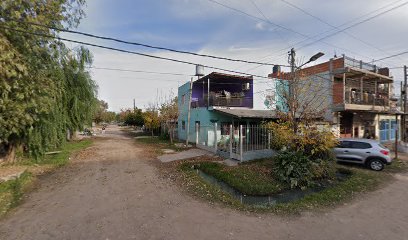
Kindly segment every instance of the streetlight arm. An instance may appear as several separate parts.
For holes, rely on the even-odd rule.
[[[311,62],[315,61],[324,55],[324,53],[320,52],[314,55],[305,63],[298,67],[295,68],[298,70],[305,65]]]

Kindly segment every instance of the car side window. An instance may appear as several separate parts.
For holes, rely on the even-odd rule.
[[[352,142],[352,144],[351,144],[353,149],[367,149],[372,148],[371,144],[363,142]]]
[[[351,146],[351,142],[349,141],[340,141],[337,147],[338,148],[350,148]]]

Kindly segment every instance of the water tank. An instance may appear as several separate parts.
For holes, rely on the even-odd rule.
[[[204,66],[200,65],[196,65],[196,74],[194,75],[199,76],[204,76]]]
[[[281,72],[281,66],[279,65],[274,65],[273,68],[273,74],[277,74],[277,73]]]

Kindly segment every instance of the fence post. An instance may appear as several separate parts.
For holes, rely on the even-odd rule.
[[[196,146],[198,144],[199,134],[198,128],[198,124],[197,122],[195,126],[196,132]]]
[[[233,126],[234,125],[230,124],[230,130],[229,128],[230,132],[230,139],[229,143],[230,142],[229,146],[230,152],[230,158],[234,157],[233,156],[232,146],[233,142],[231,142],[235,139],[233,139],[234,137],[233,128],[232,130]]]
[[[217,124],[215,121],[214,126],[214,145],[215,153],[217,153],[218,144],[216,143],[218,142],[217,137]]]
[[[243,131],[242,133],[243,128],[242,125],[240,125],[239,132],[240,149],[240,161],[243,161],[243,133],[242,135]]]

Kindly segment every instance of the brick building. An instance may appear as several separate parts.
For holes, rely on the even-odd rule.
[[[377,66],[353,59],[343,55],[342,57],[330,59],[329,61],[296,71],[296,75],[301,77],[308,81],[323,87],[322,94],[319,95],[319,104],[315,106],[327,106],[324,110],[324,121],[332,124],[333,128],[340,137],[371,138],[375,138],[385,142],[394,140],[396,135],[395,133],[399,122],[396,118],[396,109],[395,102],[392,98],[393,94],[393,81],[388,68],[377,68]],[[292,74],[285,72],[281,72],[277,70],[270,74],[269,77],[280,81],[290,81]],[[311,88],[305,95],[312,95],[312,90],[315,95],[316,89]]]

